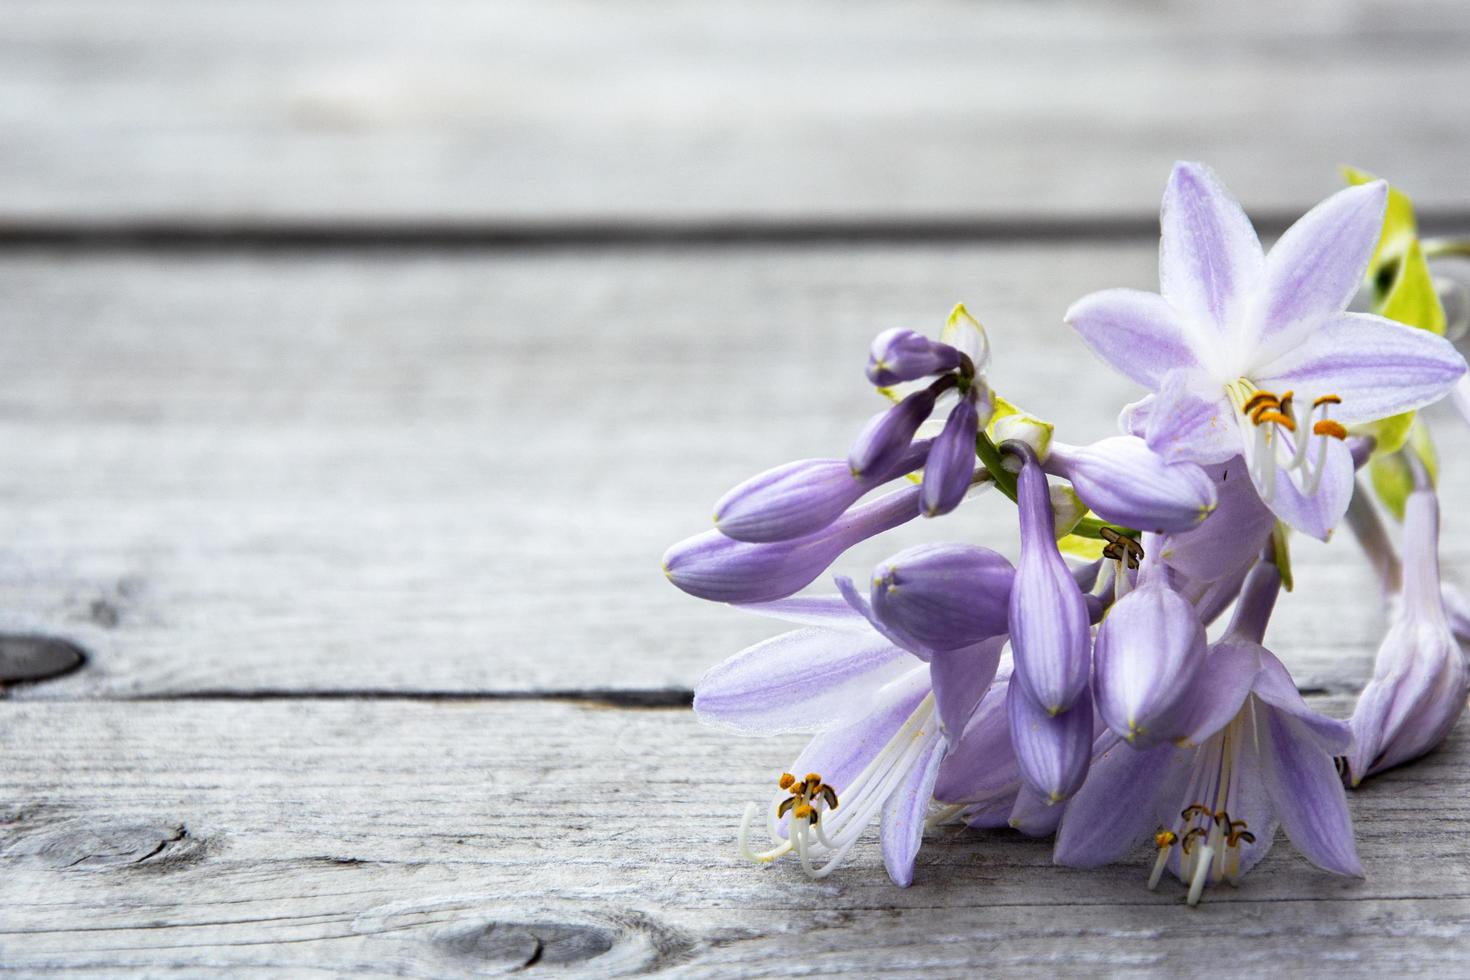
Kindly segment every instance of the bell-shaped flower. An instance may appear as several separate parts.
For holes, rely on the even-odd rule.
[[[1279,825],[1307,859],[1326,871],[1361,876],[1345,794],[1334,761],[1352,742],[1347,725],[1316,713],[1304,702],[1285,667],[1260,642],[1280,582],[1274,566],[1262,563],[1250,574],[1227,636],[1212,646],[1194,682],[1187,734],[1181,742],[1139,751],[1110,731],[1099,738],[1087,782],[1069,802],[1058,832],[1054,860],[1067,866],[1092,867],[1120,860],[1149,838],[1157,850],[1149,888],[1155,887],[1166,867],[1188,886],[1187,901],[1196,904],[1207,884],[1235,881],[1268,853]]]
[[[940,434],[935,438],[924,469],[920,506],[925,517],[933,517],[948,513],[957,507],[972,484],[976,465],[976,441],[980,423],[974,388],[963,396],[951,411]]]
[[[913,392],[889,408],[871,417],[855,440],[849,452],[848,462],[851,474],[860,479],[888,472],[904,457],[920,427],[933,411],[938,397],[945,390],[937,383],[929,387]]]
[[[1135,588],[1113,604],[1097,633],[1094,649],[1094,696],[1103,722],[1119,736],[1139,748],[1181,736],[1188,702],[1184,695],[1190,690],[1206,651],[1206,634],[1193,605],[1167,585],[1161,569],[1154,565]]]
[[[1153,533],[1184,532],[1195,528],[1213,512],[1217,502],[1216,486],[1202,467],[1190,462],[1168,462],[1137,436],[1116,436],[1082,447],[1053,441],[1043,466],[1048,473],[1068,479],[1083,502],[1102,519]]]
[[[749,735],[809,732],[814,737],[775,786],[763,820],[773,846],[758,852],[749,839],[761,807],[748,807],[740,832],[741,854],[762,864],[791,853],[812,876],[826,876],[840,864],[876,818],[879,822],[882,855],[892,881],[904,887],[910,883],[946,741],[937,718],[948,692],[931,677],[931,668],[871,629],[864,617],[834,597],[802,597],[754,608],[800,622],[821,624],[792,631],[745,650],[712,669],[696,687],[694,709],[702,721]],[[995,674],[1000,645],[994,643],[994,656],[970,661],[980,676],[965,682],[983,692]]]
[[[1391,624],[1377,654],[1374,675],[1360,695],[1351,720],[1355,742],[1347,756],[1349,781],[1355,787],[1366,777],[1421,756],[1439,746],[1464,711],[1470,691],[1470,666],[1453,632],[1442,595],[1438,556],[1439,506],[1434,490],[1424,487],[1409,494],[1404,507],[1401,590],[1390,599]]]
[[[832,524],[811,534],[784,541],[756,544],[730,539],[715,529],[674,544],[663,556],[664,575],[677,587],[697,597],[719,602],[748,603],[768,601],[790,596],[815,580],[841,553],[861,541],[907,522],[918,515],[919,486],[908,486],[853,508]]]
[[[932,340],[910,329],[894,328],[879,335],[872,343],[867,370],[868,379],[877,386],[886,387],[952,371],[961,368],[962,353],[950,345]]]
[[[1066,318],[1101,359],[1155,393],[1132,411],[1133,430],[1166,458],[1212,464],[1243,455],[1256,492],[1283,522],[1324,540],[1346,509],[1352,486],[1352,462],[1345,442],[1347,427],[1420,408],[1446,395],[1465,371],[1465,361],[1444,338],[1369,314],[1346,312],[1378,241],[1388,188],[1380,181],[1341,190],[1295,223],[1265,256],[1245,211],[1205,166],[1180,162],[1171,175],[1161,210],[1160,294],[1118,288],[1086,296],[1069,310]]]
[[[717,529],[728,538],[757,543],[789,540],[827,528],[864,495],[881,484],[921,468],[928,456],[931,444],[928,440],[913,444],[890,470],[868,479],[855,478],[846,459],[811,459],[792,462],[758,474],[729,491],[715,504],[714,521]]]
[[[1001,555],[984,547],[954,543],[935,543],[912,547],[892,556],[874,569],[871,588],[872,608],[885,625],[900,630],[930,650],[949,650],[972,645],[1007,632],[1010,596],[1016,569]]]
[[[1017,502],[1021,540],[1020,557],[1010,596],[1009,623],[1016,677],[1037,707],[1050,715],[1060,714],[1086,695],[1090,671],[1091,637],[1089,608],[1073,575],[1058,551],[1047,479],[1030,447],[1009,443],[1025,460],[1017,481]]]

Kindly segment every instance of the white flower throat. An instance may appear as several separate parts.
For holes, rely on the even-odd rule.
[[[1232,802],[1241,800],[1239,752],[1250,750],[1246,739],[1254,739],[1254,698],[1250,698],[1230,723],[1200,746],[1193,762],[1190,781],[1183,798],[1178,821],[1157,831],[1154,839],[1159,852],[1148,883],[1149,890],[1155,889],[1174,850],[1177,846],[1179,879],[1188,883],[1187,904],[1197,905],[1206,885],[1227,881],[1234,885],[1240,874],[1242,845],[1256,841],[1245,820],[1231,819]]]
[[[1226,392],[1237,413],[1243,434],[1252,479],[1266,502],[1270,503],[1274,495],[1278,468],[1300,473],[1299,486],[1306,496],[1315,494],[1326,466],[1329,439],[1345,440],[1348,434],[1345,426],[1330,417],[1330,410],[1343,401],[1335,394],[1322,395],[1309,404],[1297,402],[1291,390],[1280,395],[1258,388],[1248,380],[1243,378],[1226,385]]]

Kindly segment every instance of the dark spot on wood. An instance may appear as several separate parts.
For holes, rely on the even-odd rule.
[[[27,634],[0,634],[0,684],[29,683],[53,679],[69,674],[84,665],[87,658],[85,652],[71,641],[53,637]]]
[[[359,935],[372,935],[390,943],[419,942],[434,950],[445,972],[520,971],[539,966],[576,966],[590,975],[614,976],[657,971],[688,959],[697,945],[690,936],[643,913],[629,909],[589,908],[578,903],[549,901],[526,905],[483,904],[471,897],[449,896],[439,899],[394,903],[363,912],[352,926]]]
[[[92,601],[88,610],[88,618],[95,623],[109,629],[117,627],[121,619],[121,612],[117,606],[105,599],[98,598]]]
[[[459,956],[504,966],[525,968],[539,964],[562,965],[583,962],[612,951],[617,937],[612,928],[591,924],[548,921],[508,922],[497,921],[459,928],[439,936],[439,946]]]
[[[6,858],[29,858],[60,870],[94,871],[127,868],[167,870],[200,860],[205,854],[205,842],[194,836],[183,823],[139,821],[116,818],[93,820],[78,818],[57,819],[45,812],[13,814],[2,830],[5,836],[0,852]]]

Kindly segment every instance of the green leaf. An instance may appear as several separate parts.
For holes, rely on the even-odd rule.
[[[1353,434],[1370,436],[1375,439],[1374,455],[1390,454],[1398,451],[1406,444],[1417,414],[1411,411],[1372,422],[1353,426],[1350,430]]]
[[[1414,425],[1410,431],[1402,449],[1396,453],[1376,455],[1369,462],[1369,476],[1374,492],[1385,507],[1397,520],[1402,521],[1407,498],[1415,486],[1413,470],[1407,454],[1413,453],[1428,471],[1431,482],[1437,482],[1439,469],[1438,456],[1427,427],[1423,425]]]
[[[1421,246],[1417,239],[1412,238],[1396,268],[1396,275],[1381,302],[1374,303],[1374,311],[1384,317],[1440,335],[1445,334],[1446,316]]]

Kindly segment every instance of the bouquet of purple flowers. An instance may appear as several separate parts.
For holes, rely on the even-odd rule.
[[[908,885],[926,825],[952,821],[1055,838],[1055,861],[1083,868],[1114,862],[1148,841],[1157,850],[1149,888],[1169,870],[1195,904],[1207,885],[1236,880],[1267,854],[1279,829],[1319,868],[1361,875],[1344,788],[1435,748],[1465,709],[1470,673],[1460,640],[1470,640],[1466,603],[1439,578],[1435,455],[1419,409],[1453,392],[1465,407],[1466,361],[1445,338],[1447,313],[1426,259],[1460,246],[1419,240],[1408,198],[1364,173],[1295,223],[1267,254],[1241,206],[1205,166],[1176,164],[1161,205],[1160,292],[1107,289],[1074,302],[1065,318],[1100,359],[1151,393],[1121,410],[1119,435],[1080,447],[1053,438],[1053,426],[1003,399],[989,383],[990,348],[982,325],[958,306],[936,339],[900,327],[874,339],[866,375],[893,404],[863,425],[845,458],[800,460],[750,478],[715,504],[715,529],[674,545],[663,558],[667,578],[689,594],[786,619],[797,628],[736,654],[703,677],[693,705],[703,721],[744,734],[813,733],[765,806],[750,804],[739,833],[742,854],[762,864],[789,855],[814,877],[830,874],[877,819],[884,863],[894,883]],[[1263,637],[1281,588],[1290,586],[1290,532],[1325,540],[1344,517],[1381,576],[1391,618],[1372,676],[1347,723],[1313,711]],[[917,518],[939,518],[984,492],[1015,502],[1021,543],[1016,562],[978,544],[958,542],[911,547],[878,564],[867,584],[836,576],[836,595],[799,594],[852,545]],[[1397,547],[1381,509],[1401,523]],[[1228,612],[1214,643],[1205,630]]]

